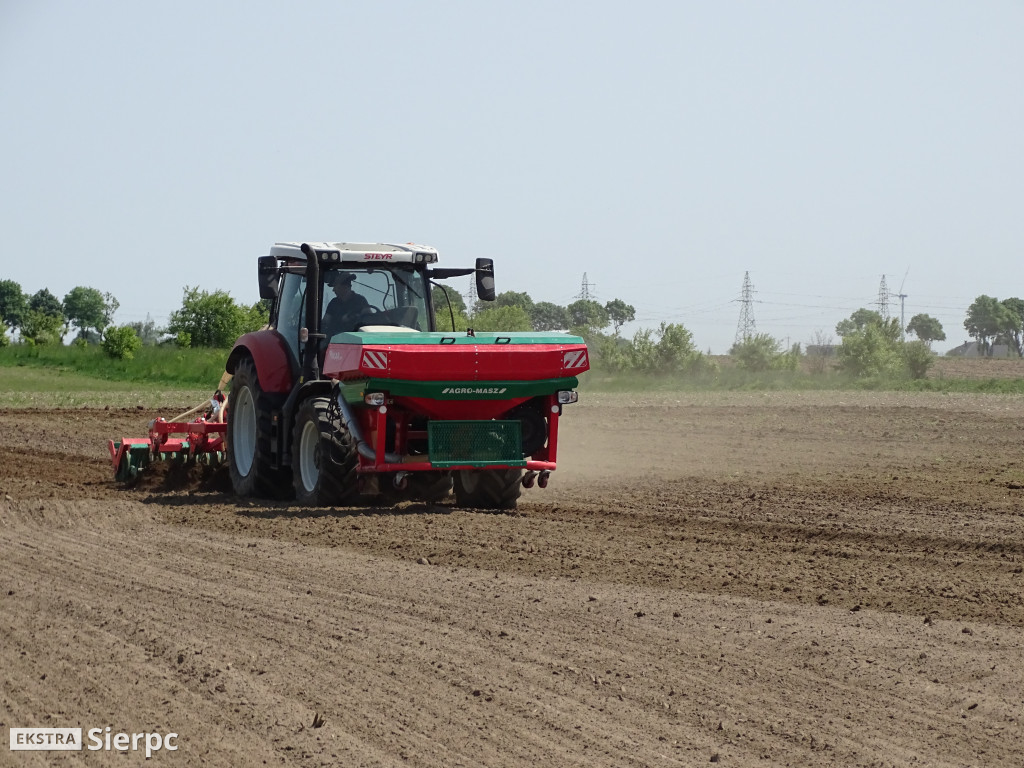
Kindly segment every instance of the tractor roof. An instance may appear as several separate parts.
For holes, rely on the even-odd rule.
[[[318,252],[330,252],[339,254],[339,258],[331,261],[357,262],[427,263],[435,263],[438,258],[437,250],[431,247],[412,243],[406,244],[325,242],[308,242]],[[301,250],[301,242],[278,242],[271,247],[269,255],[285,260],[305,261],[306,257]]]

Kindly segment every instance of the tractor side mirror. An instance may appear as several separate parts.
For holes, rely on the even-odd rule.
[[[494,277],[493,259],[477,258],[475,270],[477,294],[479,299],[483,301],[494,301],[496,297]]]
[[[278,265],[277,258],[273,256],[264,256],[258,258],[258,278],[260,299],[273,300],[277,298],[279,289],[278,274]]]

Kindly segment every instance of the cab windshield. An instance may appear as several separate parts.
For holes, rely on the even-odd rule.
[[[328,267],[323,275],[322,330],[329,338],[339,333],[354,331],[366,327],[391,327],[423,331],[430,330],[427,309],[427,285],[423,272],[412,267],[383,269],[371,267],[345,267]]]

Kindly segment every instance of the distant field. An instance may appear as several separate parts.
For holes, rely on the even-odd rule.
[[[1024,379],[1024,359],[988,358],[966,358],[937,356],[926,378],[933,380],[999,381]],[[735,369],[735,360],[726,355],[712,357],[724,371]],[[802,367],[802,374],[815,375],[815,363],[820,366],[820,362],[804,357]],[[824,378],[834,376],[836,357],[826,358]]]
[[[212,389],[200,389],[193,386],[179,386],[108,380],[67,370],[32,367],[0,367],[0,407],[31,408],[125,407],[129,406],[158,407],[168,404],[197,403],[210,396]]]
[[[115,360],[106,355],[103,350],[95,346],[81,348],[73,346],[33,346],[13,345],[0,350],[0,390],[6,389],[2,383],[12,368],[34,368],[60,374],[78,374],[101,380],[167,387],[198,387],[214,389],[223,373],[229,350],[217,349],[184,349],[173,346],[145,347],[139,350],[131,360]]]
[[[939,357],[929,374],[929,378],[938,379],[942,378],[979,380],[990,379],[1024,379],[1024,359],[1004,359]]]

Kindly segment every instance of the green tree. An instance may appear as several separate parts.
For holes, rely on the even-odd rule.
[[[502,307],[494,307],[477,312],[468,323],[475,331],[488,332],[519,332],[532,330],[532,325],[526,310],[518,306],[506,306]]]
[[[19,284],[15,280],[5,279],[0,282],[0,318],[10,329],[19,328],[23,314],[28,310],[28,301]]]
[[[697,349],[693,341],[692,333],[681,324],[670,324],[662,322],[658,330],[657,356],[660,370],[664,372],[691,372],[700,369],[705,361],[704,357]]]
[[[240,305],[245,312],[246,318],[243,332],[258,330],[268,325],[271,306],[270,302],[261,300],[248,307],[244,305]]]
[[[62,302],[47,289],[42,288],[30,297],[28,314],[42,315],[49,318],[45,321],[38,317],[33,317],[30,322],[32,329],[28,336],[33,337],[37,344],[51,343],[52,330],[52,324],[49,319],[58,320],[56,336],[56,341],[61,342],[68,329],[67,322]]]
[[[707,367],[707,358],[696,349],[691,332],[680,324],[670,324],[663,322],[655,332],[647,328],[637,331],[627,349],[621,351],[620,366],[624,369],[630,369],[642,373],[658,374],[691,373],[697,372]]]
[[[620,329],[624,324],[635,320],[635,308],[619,299],[614,299],[603,305],[613,327],[613,333],[617,335]]]
[[[435,327],[437,331],[443,332],[448,331],[465,332],[472,324],[468,317],[464,312],[456,311],[452,313],[445,311],[437,314],[435,318],[436,322]]]
[[[659,371],[659,362],[657,348],[657,341],[653,329],[643,328],[635,332],[629,348],[624,356],[629,368],[644,373],[655,373]]]
[[[162,329],[157,328],[155,323],[147,312],[146,320],[134,322],[127,324],[133,329],[143,345],[150,346],[158,344],[161,336],[164,332]]]
[[[446,285],[433,285],[431,290],[432,302],[437,313],[448,313],[448,304],[450,300],[453,311],[467,313],[467,306],[464,298],[458,291],[451,287]]]
[[[857,310],[847,319],[840,321],[836,327],[836,334],[841,337],[863,330],[870,324],[879,324],[883,321],[880,313],[875,311],[862,308]]]
[[[976,339],[981,350],[988,356],[992,355],[992,340],[1002,333],[1012,332],[1015,322],[1015,314],[996,298],[981,294],[968,308],[964,326],[970,336]]]
[[[64,320],[62,316],[49,314],[37,310],[29,309],[22,315],[20,330],[21,337],[24,342],[31,344],[45,345],[50,344],[59,344],[62,338],[62,333],[64,329]]]
[[[608,335],[594,331],[588,331],[584,339],[588,347],[589,358],[592,366],[610,371],[628,371],[631,367],[631,358],[632,342],[617,335]]]
[[[68,323],[75,326],[79,329],[79,337],[85,338],[89,329],[101,334],[104,329],[112,320],[113,315],[119,306],[118,300],[109,293],[105,294],[94,288],[78,286],[67,293],[63,300],[64,314]]]
[[[926,314],[918,314],[913,316],[906,328],[907,333],[912,333],[929,347],[933,341],[945,341],[946,335],[940,321]]]
[[[1017,298],[1008,298],[1001,302],[1011,314],[1013,320],[1008,325],[1004,333],[1007,340],[1014,348],[1019,358],[1024,354],[1024,349],[1022,349],[1022,333],[1024,333],[1024,300]]]
[[[524,292],[505,291],[497,295],[493,307],[506,307],[517,306],[522,308],[529,314],[534,306],[534,302],[530,296]]]
[[[779,370],[797,371],[804,356],[801,347],[800,343],[793,343],[788,351],[781,354],[775,359],[775,368]]]
[[[28,304],[30,310],[38,312],[55,317],[59,317],[63,323],[64,317],[64,312],[62,302],[46,288],[42,288],[30,297]]]
[[[10,344],[10,340],[7,335],[7,331],[8,329],[1,316],[0,319],[0,348],[6,347]]]
[[[567,306],[571,327],[583,327],[598,330],[605,327],[609,324],[609,316],[607,310],[599,303],[593,300],[581,299]]]
[[[209,292],[185,286],[181,308],[171,314],[167,330],[181,339],[188,338],[189,346],[224,348],[231,347],[240,335],[261,328],[266,322],[264,305],[258,302],[250,307],[237,304],[229,294],[222,290]]]
[[[534,331],[555,331],[569,328],[571,323],[568,311],[565,307],[549,302],[536,302],[529,313]]]
[[[107,355],[114,359],[129,360],[133,359],[135,354],[142,346],[142,342],[136,334],[134,329],[129,325],[125,325],[118,327],[109,327],[105,330],[102,346]]]
[[[465,301],[459,292],[449,286],[443,285],[434,285],[431,290],[432,301],[435,318],[435,327],[439,330],[465,330],[465,324],[460,328],[459,317],[466,320],[467,310]],[[452,329],[452,318],[454,314],[456,328]],[[450,300],[451,309],[448,308]]]

